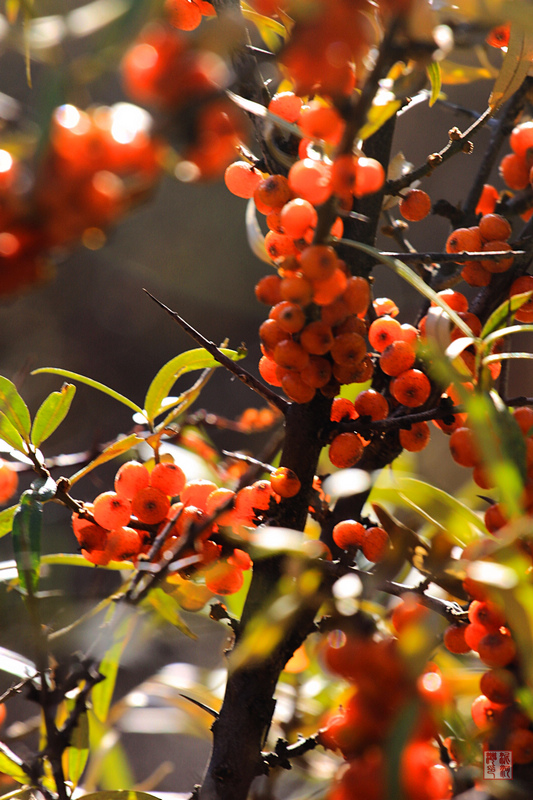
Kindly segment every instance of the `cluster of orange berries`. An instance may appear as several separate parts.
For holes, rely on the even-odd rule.
[[[350,683],[354,687],[343,708],[330,714],[319,734],[319,742],[329,749],[340,750],[348,764],[342,768],[328,796],[328,800],[350,800],[353,796],[361,800],[384,800],[387,794],[385,743],[398,716],[408,703],[417,702],[419,710],[416,724],[402,752],[399,774],[403,795],[408,800],[443,800],[452,796],[451,774],[445,765],[441,763],[439,751],[434,739],[438,731],[432,709],[443,702],[442,678],[436,665],[430,664],[418,679],[411,674],[398,646],[398,640],[392,637],[380,638],[336,631],[329,635],[322,650],[322,658],[327,669]]]
[[[151,118],[143,109],[120,102],[113,107],[98,107],[86,113],[71,105],[60,106],[52,115],[48,150],[35,176],[31,176],[30,167],[5,150],[0,150],[0,293],[7,293],[47,278],[50,268],[43,259],[43,254],[81,239],[90,247],[99,247],[106,240],[101,230],[121,217],[136,199],[145,195],[152,186],[159,171],[157,155],[158,148],[150,132]]]
[[[451,253],[474,252],[490,252],[507,251],[512,249],[507,240],[510,236],[512,231],[511,226],[506,218],[498,214],[489,213],[483,215],[480,219],[478,225],[468,228],[458,228],[451,233],[446,242],[446,252]],[[486,286],[490,283],[493,274],[505,272],[512,266],[513,260],[512,256],[508,258],[488,259],[465,262],[461,274],[464,280],[470,285],[479,287]]]
[[[444,644],[449,651],[455,654],[477,653],[481,662],[489,669],[480,676],[480,695],[472,702],[471,711],[473,722],[484,738],[483,749],[494,749],[495,742],[498,738],[502,746],[497,749],[512,750],[514,764],[525,764],[533,761],[533,732],[530,718],[520,707],[517,696],[520,683],[520,673],[516,645],[502,609],[490,598],[488,589],[477,581],[467,578],[463,585],[471,599],[468,611],[468,623],[450,625],[444,633]],[[463,552],[463,557],[467,560],[478,558],[485,545],[490,545],[489,539],[476,541]],[[453,756],[459,760],[457,751]],[[502,732],[506,738],[502,743]]]
[[[378,526],[371,526],[367,528],[361,523],[352,519],[348,519],[340,522],[335,525],[332,532],[332,537],[336,545],[343,550],[347,550],[351,548],[359,548],[367,560],[375,563],[380,561],[384,558],[389,546],[389,539],[388,535],[384,529]]]
[[[172,461],[160,461],[150,470],[141,462],[129,461],[122,465],[115,474],[114,491],[103,492],[91,503],[84,504],[83,511],[72,515],[73,530],[84,558],[97,565],[106,565],[111,561],[136,561],[148,554],[155,539],[163,530],[167,531],[163,545],[155,557],[159,560],[171,557],[186,542],[183,556],[199,555],[195,569],[202,568],[206,586],[213,594],[231,594],[239,590],[243,582],[243,571],[250,568],[251,560],[245,551],[238,548],[225,549],[217,540],[220,526],[232,528],[235,533],[246,539],[246,529],[255,527],[273,510],[281,498],[294,497],[300,490],[300,481],[292,470],[281,467],[274,470],[269,479],[259,480],[237,492],[219,487],[211,481],[202,479],[187,481],[184,471]],[[199,531],[192,542],[187,541],[192,526]]]
[[[505,156],[500,163],[499,170],[501,176],[509,188],[516,191],[521,191],[533,184],[533,121],[527,121],[516,126],[511,133],[509,141],[512,153]]]

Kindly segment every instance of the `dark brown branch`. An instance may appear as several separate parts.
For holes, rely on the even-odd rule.
[[[272,391],[250,373],[228,358],[213,342],[208,340],[188,323],[182,317],[152,295],[147,289],[142,290],[175,320],[185,332],[211,354],[216,361],[217,361],[238,378],[247,386],[285,414],[290,404]]]

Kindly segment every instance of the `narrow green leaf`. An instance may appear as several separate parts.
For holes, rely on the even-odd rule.
[[[0,772],[5,773],[18,782],[24,784],[28,783],[28,775],[24,769],[22,760],[4,744],[0,742]]]
[[[26,443],[29,439],[29,436],[31,424],[31,420],[28,408],[12,382],[3,376],[0,376],[0,413],[1,411]]]
[[[104,384],[92,379],[74,372],[57,368],[39,368],[32,371],[31,375],[42,374],[54,374],[72,380],[76,380],[106,394],[114,399],[130,408],[137,413],[144,415],[143,410],[136,404],[128,398],[112,389]]]
[[[58,553],[54,554],[49,554],[41,556],[41,564],[48,564],[72,566],[91,568],[94,570],[95,565],[86,559],[80,554],[73,554]],[[112,561],[104,566],[99,566],[99,569],[104,569],[117,571],[128,570],[132,570],[136,567],[130,562],[120,562]]]
[[[91,800],[160,800],[155,796],[145,792],[132,790],[119,790],[117,791],[100,791],[83,795],[84,799]]]
[[[17,504],[4,509],[0,513],[0,538],[7,534],[11,532],[13,525],[13,521],[14,515],[19,505]]]
[[[492,343],[503,337],[512,335],[516,333],[533,332],[533,324],[518,324],[507,327],[505,327],[493,332],[486,337],[483,342],[485,351],[487,351]]]
[[[196,635],[191,631],[182,619],[180,615],[180,607],[175,598],[164,592],[161,588],[157,587],[151,590],[146,599],[146,603],[150,606],[164,619],[190,638],[197,639]]]
[[[89,727],[91,755],[83,782],[89,787],[99,786],[105,792],[119,790],[124,786],[131,786],[135,784],[135,780],[123,747],[116,730],[100,722],[93,712],[89,709]]]
[[[180,376],[194,370],[217,367],[221,365],[204,348],[187,351],[170,360],[159,370],[149,386],[145,399],[145,409],[143,414],[151,423],[161,413],[167,410],[161,403],[169,395],[174,384]],[[233,360],[239,360],[245,354],[222,347],[221,352]]]
[[[92,461],[73,475],[69,479],[71,485],[78,481],[96,467],[126,452],[145,440],[135,434],[131,434],[115,442],[110,445]]]
[[[439,97],[442,84],[442,80],[441,69],[439,63],[435,61],[433,61],[426,67],[431,86],[431,93],[429,101],[429,107],[433,106]]]
[[[377,249],[369,245],[359,242],[343,239],[339,239],[340,243],[361,251],[366,253],[390,268],[407,282],[422,295],[440,307],[447,315],[453,323],[463,332],[465,336],[472,337],[472,331],[456,312],[450,308],[434,290],[430,287],[411,269],[399,259],[384,255]]]
[[[16,652],[0,646],[0,670],[1,670],[22,679],[33,678],[37,675],[37,668],[35,664],[24,656]]]
[[[283,39],[285,39],[287,35],[287,31],[281,23],[267,16],[261,14],[254,10],[251,6],[244,2],[241,4],[243,17],[256,25],[261,36],[263,28],[266,28],[274,32]]]
[[[6,442],[11,448],[27,455],[27,450],[24,444],[24,440],[6,416],[0,412],[0,439]]]
[[[60,391],[52,392],[43,402],[36,413],[31,430],[31,440],[33,445],[37,447],[53,433],[61,423],[66,416],[68,412],[76,390],[76,387],[72,384],[64,383]]]
[[[35,594],[38,588],[40,557],[40,544],[42,520],[42,503],[34,498],[32,491],[27,491],[21,497],[21,502],[14,515],[12,533],[13,545],[21,587],[31,594]]]
[[[77,786],[85,768],[89,755],[89,736],[88,715],[86,711],[80,714],[76,725],[70,737],[69,746],[66,751],[66,757],[67,765],[65,778]],[[72,710],[73,700],[67,703],[68,711]]]
[[[490,334],[498,329],[513,317],[515,312],[526,303],[527,303],[533,294],[533,292],[525,292],[520,294],[514,295],[499,305],[489,317],[485,323],[479,338],[484,339]]]
[[[504,360],[533,359],[533,353],[523,352],[513,352],[511,353],[502,353],[490,355],[484,358],[482,361],[483,366],[489,365],[489,364],[502,361]]]
[[[100,673],[106,678],[96,685],[91,693],[94,713],[101,722],[105,722],[112,699],[121,658],[124,650],[130,639],[135,627],[137,619],[133,614],[119,626],[114,635],[114,642],[105,654],[98,668]],[[115,606],[111,611],[111,616],[115,613]],[[110,618],[109,614],[106,619]]]

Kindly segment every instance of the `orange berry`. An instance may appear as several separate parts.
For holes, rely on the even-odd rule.
[[[355,197],[359,198],[365,195],[379,191],[382,187],[385,181],[385,172],[383,167],[380,162],[373,158],[361,157],[357,160],[356,169],[356,179],[354,193]]]
[[[484,184],[481,195],[475,210],[475,214],[487,214],[493,212],[499,198],[499,192],[495,187],[489,184]]]
[[[379,317],[386,315],[395,318],[399,313],[399,309],[396,303],[391,299],[387,297],[381,297],[375,299],[372,303],[375,314]]]
[[[117,472],[114,481],[114,486],[116,493],[130,500],[131,500],[140,489],[148,486],[150,479],[150,474],[146,467],[141,463],[137,461],[129,461],[122,465]]]
[[[349,153],[336,157],[332,164],[331,177],[331,183],[333,192],[341,197],[349,197],[354,191],[356,183],[356,178],[357,158]]]
[[[368,336],[369,342],[373,349],[380,353],[384,351],[392,342],[402,338],[401,331],[401,326],[399,322],[391,317],[387,316],[383,316],[373,321],[369,327]]]
[[[410,221],[419,221],[428,215],[431,209],[431,200],[428,194],[424,191],[417,189],[412,189],[400,199],[399,208],[400,214],[406,219]]]
[[[481,237],[486,243],[494,240],[505,241],[509,238],[512,232],[511,226],[507,219],[500,215],[494,213],[490,213],[482,216],[478,224]]]
[[[391,617],[391,624],[398,633],[409,627],[422,622],[429,612],[428,608],[421,604],[416,594],[408,592],[402,596],[399,603],[395,605]]]
[[[287,179],[281,175],[270,175],[258,183],[253,196],[263,207],[274,208],[280,208],[292,198],[292,192]]]
[[[478,651],[480,659],[491,668],[497,668],[504,667],[513,661],[516,655],[516,646],[510,634],[499,631],[486,634],[480,641],[478,647]]]
[[[439,298],[445,302],[452,310],[459,312],[468,312],[468,301],[465,295],[452,289],[448,289],[439,292],[438,294]],[[437,305],[432,301],[431,306]]]
[[[419,370],[415,369],[409,369],[397,376],[391,384],[391,392],[394,398],[401,404],[411,408],[419,407],[427,401],[431,392],[431,385],[429,380],[425,374]]]
[[[282,300],[281,293],[281,278],[277,275],[272,275],[265,276],[259,280],[255,287],[255,294],[258,301],[269,306],[274,306]]]
[[[72,520],[73,529],[80,548],[90,552],[97,550],[102,552],[106,546],[108,531],[100,526],[83,519],[79,519],[75,522],[76,515],[74,513]]]
[[[262,345],[266,348],[268,356],[272,356],[275,346],[288,338],[287,334],[280,326],[277,321],[269,318],[263,322],[259,328],[259,334]]]
[[[363,554],[367,560],[376,563],[383,559],[387,551],[389,544],[389,536],[383,528],[377,527],[371,527],[366,530],[366,535],[362,545],[362,550]]]
[[[169,20],[172,25],[180,30],[191,31],[196,29],[200,24],[202,18],[202,14],[200,8],[194,0],[166,0],[165,7],[169,15]]]
[[[506,739],[505,747],[512,751],[513,763],[520,764],[527,764],[533,761],[533,731],[523,728],[517,728],[509,733]]]
[[[317,280],[313,281],[313,302],[318,305],[322,306],[329,305],[340,297],[346,288],[348,280],[346,275],[341,269],[336,268],[330,277],[323,280]]]
[[[455,654],[464,654],[470,652],[471,648],[465,641],[465,626],[459,625],[451,625],[444,631],[443,642],[448,651]]]
[[[301,482],[294,471],[285,467],[279,467],[271,473],[270,478],[271,487],[274,492],[284,498],[288,498],[293,497],[300,492]]]
[[[504,705],[513,702],[516,685],[516,680],[512,672],[503,668],[490,669],[482,675],[480,681],[480,690],[489,700],[495,703]]]
[[[381,354],[379,362],[381,370],[386,374],[390,376],[397,376],[402,372],[412,367],[416,358],[415,352],[412,345],[400,339],[394,341],[389,345],[385,349]]]
[[[491,280],[491,273],[483,267],[481,263],[476,261],[470,261],[464,263],[461,273],[462,278],[471,286],[479,287],[488,286]]]
[[[281,209],[272,209],[266,216],[266,222],[268,227],[270,231],[273,231],[278,233],[285,234],[285,232],[281,223]]]
[[[230,565],[238,567],[242,570],[245,571],[249,570],[252,566],[253,563],[251,558],[248,553],[236,547],[233,551],[232,555],[228,557],[227,561]]]
[[[527,121],[516,126],[513,130],[511,134],[509,143],[513,152],[519,156],[526,158],[530,149],[533,148],[533,121]]]
[[[533,432],[533,408],[528,406],[522,406],[514,409],[512,413],[515,420],[519,426],[524,436],[530,436]]]
[[[290,122],[297,122],[303,103],[302,99],[294,93],[288,91],[286,92],[276,93],[269,102],[268,109],[272,113],[277,115]]]
[[[315,205],[320,205],[326,201],[330,196],[332,191],[331,186],[331,167],[323,162],[308,158],[305,158],[294,163],[290,169],[288,177],[289,185],[295,194]]]
[[[308,201],[302,198],[295,198],[284,205],[281,211],[280,219],[285,233],[295,239],[303,238],[307,231],[315,227],[318,219],[318,215],[313,205]]]
[[[300,374],[291,372],[282,377],[281,384],[283,390],[289,399],[297,403],[307,403],[311,401],[315,395],[315,388],[302,380]]]
[[[510,287],[510,297],[527,292],[533,292],[533,276],[529,275],[523,275],[515,280]],[[533,322],[533,293],[530,298],[515,314],[515,321],[526,323]]]
[[[165,494],[171,496],[179,495],[185,484],[186,478],[184,471],[177,464],[170,462],[162,462],[155,465],[150,475],[150,485],[158,489]]]
[[[510,36],[510,25],[499,25],[490,30],[486,38],[486,42],[491,46],[497,48],[507,47]]]
[[[343,333],[335,337],[332,344],[330,352],[335,363],[341,366],[349,367],[353,368],[358,366],[367,353],[367,349],[365,341],[358,333]]]
[[[300,259],[300,268],[305,277],[313,281],[324,280],[331,277],[337,267],[338,260],[335,251],[331,246],[325,245],[311,245],[303,250]]]
[[[97,496],[94,501],[93,508],[93,515],[96,523],[100,526],[109,530],[126,525],[129,522],[132,510],[132,504],[127,498],[114,492],[108,491]]]
[[[206,510],[207,499],[211,493],[218,488],[214,482],[204,479],[196,479],[186,483],[180,494],[180,499],[184,506],[194,506],[202,511]]]
[[[285,234],[277,232],[278,231],[269,230],[266,235],[264,240],[265,248],[269,256],[274,262],[278,263],[287,256],[297,253],[297,249],[293,239]]]
[[[206,500],[206,513],[211,516],[218,512],[216,523],[224,526],[233,524],[234,519],[233,508],[218,514],[219,509],[227,503],[235,499],[236,495],[234,491],[222,487],[214,490],[209,494]]]
[[[471,623],[482,625],[487,629],[487,632],[496,632],[504,625],[506,620],[504,612],[496,605],[489,601],[485,601],[473,600],[470,605],[468,611],[468,617]]]
[[[350,313],[358,315],[362,315],[366,313],[370,302],[370,289],[368,281],[361,277],[353,276],[348,279],[347,286],[342,295],[342,299],[346,304]]]
[[[517,191],[521,191],[529,186],[529,177],[530,167],[525,157],[515,153],[504,156],[499,165],[499,171],[501,176],[509,188]]]
[[[351,546],[360,547],[366,538],[366,528],[359,522],[351,519],[339,522],[334,527],[332,533],[333,540],[338,547],[344,550]]]
[[[129,560],[139,555],[143,544],[143,541],[138,531],[128,527],[121,527],[110,531],[106,544],[106,552],[111,560],[120,561]]]
[[[486,526],[490,533],[496,533],[507,524],[507,518],[504,513],[502,505],[499,503],[492,503],[486,510],[484,516],[484,521]]]
[[[475,724],[479,729],[484,730],[497,725],[507,707],[506,705],[498,704],[491,701],[483,695],[479,695],[473,702],[471,708],[471,712],[472,718]]]
[[[167,495],[158,489],[151,486],[148,486],[138,491],[131,503],[131,512],[142,522],[148,524],[155,524],[161,522],[165,517],[170,507],[170,501]]]
[[[358,415],[355,409],[352,401],[347,398],[339,397],[335,397],[331,406],[330,419],[332,421],[351,420],[356,419]]]
[[[475,441],[474,436],[470,428],[464,427],[459,427],[454,430],[451,435],[449,444],[452,457],[454,461],[462,466],[469,467],[474,467],[478,465],[480,460],[477,447]]]
[[[294,341],[289,339],[285,339],[277,344],[274,349],[273,356],[274,361],[281,367],[287,370],[294,370],[299,371],[305,368],[309,362],[309,354],[301,345]]]
[[[244,579],[242,570],[238,566],[234,566],[224,561],[220,561],[210,568],[204,573],[205,583],[206,587],[214,594],[223,595],[228,595],[236,593],[242,587]]]
[[[481,261],[481,265],[490,273],[501,273],[507,271],[512,266],[514,258],[512,256],[508,258],[502,257],[503,258],[485,259]],[[483,246],[483,250],[488,252],[507,251],[512,249],[510,244],[504,241],[488,241]]]
[[[249,199],[253,197],[255,190],[262,179],[261,173],[245,161],[237,161],[229,165],[226,169],[224,175],[224,179],[226,186],[230,192],[239,197]]]
[[[277,371],[277,366],[276,362],[266,356],[262,356],[258,365],[260,375],[268,384],[279,387],[281,386],[281,379],[278,378]]]
[[[358,394],[354,401],[354,408],[360,417],[370,416],[371,420],[374,421],[385,419],[389,413],[389,406],[387,401],[383,395],[373,389],[369,389]]]
[[[287,333],[295,333],[301,330],[305,323],[305,313],[298,304],[287,301],[281,301],[272,308],[269,314],[269,318],[273,319],[277,322],[281,329]]]
[[[326,107],[316,101],[311,101],[309,104],[302,106],[299,118],[298,123],[304,134],[309,138],[315,138],[322,139],[329,142],[338,142],[342,134],[344,123],[338,111],[332,107]]]
[[[306,278],[302,275],[293,275],[282,278],[280,284],[280,299],[286,300],[300,305],[305,308],[312,301],[313,295],[313,284]]]
[[[402,447],[409,452],[419,452],[427,446],[430,438],[430,430],[428,424],[423,421],[414,424],[413,422],[409,430],[402,429],[399,433],[399,440]]]
[[[338,468],[346,468],[354,466],[360,459],[363,453],[364,447],[362,438],[357,434],[349,432],[345,432],[336,436],[331,443],[329,450],[329,457],[332,464]]]
[[[332,370],[330,361],[319,356],[311,355],[309,363],[300,373],[300,378],[311,387],[315,388],[321,388],[327,385],[332,375]]]
[[[18,474],[7,461],[0,458],[0,504],[6,503],[16,492],[18,485]]]
[[[451,233],[446,242],[445,250],[449,253],[474,252],[480,252],[482,249],[482,242],[481,237],[477,228],[458,228]]]
[[[300,334],[300,345],[309,353],[320,356],[329,352],[334,341],[334,338],[330,327],[320,320],[307,324]]]

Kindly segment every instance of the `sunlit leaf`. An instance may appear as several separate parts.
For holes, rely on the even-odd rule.
[[[398,111],[402,104],[401,100],[395,99],[391,92],[387,94],[391,97],[386,102],[372,105],[367,115],[367,118],[365,123],[358,133],[360,139],[365,140],[374,134],[378,130]]]
[[[457,327],[467,336],[472,336],[472,331],[456,312],[450,308],[442,298],[430,287],[411,269],[399,259],[390,256],[386,256],[377,249],[369,245],[363,243],[350,240],[340,239],[341,243],[366,253],[390,268],[401,277],[423,296],[440,307]]]
[[[293,135],[299,138],[304,138],[304,133],[300,127],[273,113],[264,106],[256,102],[240,96],[228,90],[225,92],[231,100],[239,107],[251,114],[265,120],[269,121]],[[321,140],[306,136],[313,142],[320,143]]]
[[[19,504],[3,509],[0,513],[0,538],[5,535],[11,532],[13,523],[13,518]]]
[[[439,62],[431,61],[427,67],[427,71],[431,86],[431,93],[429,101],[429,107],[433,106],[439,97],[441,89],[442,81],[441,68]]]
[[[89,719],[90,751],[91,755],[83,780],[84,787],[89,791],[98,786],[103,790],[108,791],[121,790],[121,787],[134,785],[135,780],[125,752],[120,740],[120,734],[116,729],[108,727],[97,718],[90,709],[88,713]]]
[[[16,676],[21,679],[32,678],[37,675],[37,668],[35,664],[24,656],[0,646],[0,670]]]
[[[159,800],[159,798],[146,792],[131,790],[103,791],[88,793],[82,796],[88,800]]]
[[[269,44],[268,37],[264,38],[267,31],[271,31],[284,40],[287,34],[287,31],[284,25],[268,16],[263,15],[255,11],[247,2],[241,2],[241,6],[243,17],[249,21],[255,24],[261,37]],[[279,40],[274,43],[278,44]]]
[[[89,732],[88,717],[87,710],[78,715],[77,723],[70,736],[69,745],[65,753],[65,759],[66,763],[65,776],[75,787],[78,784],[86,766],[89,755]],[[69,700],[68,704],[69,710],[72,710],[74,702]]]
[[[135,434],[130,435],[118,440],[107,447],[92,461],[69,478],[70,484],[72,485],[98,466],[111,460],[118,456],[123,454],[145,440]]]
[[[167,409],[161,406],[164,399],[169,396],[173,386],[180,376],[195,370],[219,367],[220,363],[215,360],[213,356],[203,348],[199,348],[182,353],[169,361],[159,370],[149,386],[144,403],[145,407],[144,415],[151,423],[161,413]],[[245,354],[226,348],[221,348],[221,352],[232,360],[239,360]]]
[[[190,638],[197,639],[196,635],[191,631],[180,616],[180,606],[176,599],[172,596],[166,593],[161,588],[157,587],[149,592],[145,602],[150,606],[164,619]]]
[[[6,442],[12,448],[22,453],[26,454],[27,450],[24,444],[23,438],[21,436],[6,416],[0,412],[0,439]]]
[[[58,554],[46,554],[41,557],[41,564],[49,564],[73,566],[88,567],[94,569],[96,565],[86,559],[80,554],[56,553]],[[117,571],[128,570],[134,570],[134,565],[130,562],[125,562],[111,561],[106,565],[102,565],[97,568]]]
[[[24,401],[11,381],[0,375],[0,411],[8,420],[25,442],[29,440],[31,421],[29,411]]]
[[[478,66],[472,66],[455,63],[445,59],[439,62],[441,75],[441,83],[449,85],[459,85],[471,83],[478,80],[489,80],[494,77],[493,73],[484,67]]]
[[[89,386],[109,396],[130,408],[137,413],[144,415],[143,410],[131,400],[102,383],[74,372],[57,368],[39,368],[32,371],[31,375],[42,374],[54,374],[72,380],[76,380]]]
[[[496,80],[491,94],[489,98],[489,106],[494,111],[502,105],[521,85],[527,75],[533,60],[533,31],[526,26],[517,24],[511,25],[509,42],[499,74]]]
[[[483,327],[480,335],[480,339],[484,339],[490,334],[509,322],[513,317],[515,312],[531,299],[533,292],[530,291],[514,295],[499,305],[489,317]]]
[[[23,763],[21,759],[3,743],[0,743],[0,772],[5,773],[18,782],[25,784],[29,782],[29,778],[23,767]]]
[[[107,650],[98,668],[105,679],[94,687],[91,694],[94,714],[101,722],[105,722],[112,699],[121,658],[124,650],[132,635],[137,621],[136,616],[131,616],[120,624],[114,634],[113,644]],[[111,616],[117,609],[113,608],[111,612]]]
[[[13,517],[12,538],[20,584],[28,593],[35,594],[38,588],[40,555],[41,548],[40,544],[42,521],[42,503],[36,499],[31,492],[24,492],[21,498],[21,502]]]
[[[71,384],[65,383],[59,392],[52,392],[43,402],[37,412],[34,419],[31,431],[31,440],[33,445],[37,447],[54,432],[64,419],[68,412],[76,390],[75,386]]]

